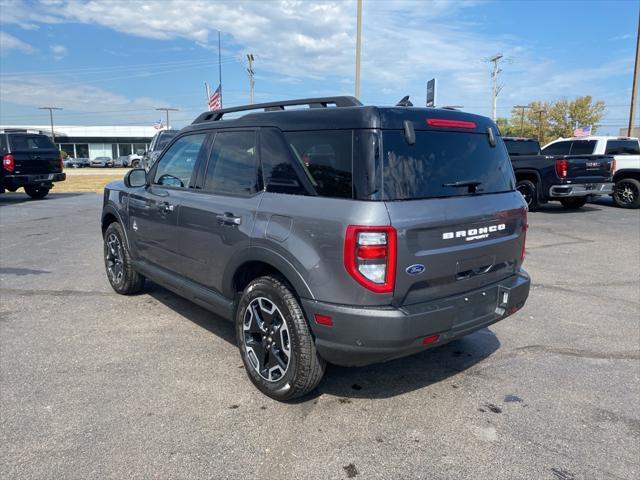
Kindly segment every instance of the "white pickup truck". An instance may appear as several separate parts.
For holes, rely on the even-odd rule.
[[[549,143],[543,147],[541,151],[543,155],[605,154],[614,156],[615,162],[615,167],[613,180],[615,184],[613,198],[617,206],[624,208],[640,208],[640,142],[637,138],[606,136],[589,136],[577,138],[561,138]]]

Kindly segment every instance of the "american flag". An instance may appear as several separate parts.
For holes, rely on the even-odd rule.
[[[153,124],[153,127],[158,130],[162,128],[163,127],[162,120],[159,120]]]
[[[219,85],[217,89],[209,96],[208,102],[209,110],[212,111],[219,110],[222,108],[221,101],[221,86]]]
[[[592,126],[588,126],[584,127],[576,128],[573,133],[575,138],[576,137],[586,137],[591,135]]]

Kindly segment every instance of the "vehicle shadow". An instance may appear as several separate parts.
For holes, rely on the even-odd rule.
[[[15,205],[27,202],[45,202],[65,198],[70,198],[84,194],[87,192],[69,193],[50,193],[45,197],[41,199],[33,199],[23,192],[5,192],[4,194],[0,194],[0,206],[7,205]]]
[[[430,349],[418,354],[384,363],[363,367],[341,367],[328,364],[326,373],[318,388],[306,396],[288,402],[293,404],[306,402],[320,395],[325,394],[342,398],[389,398],[426,387],[463,372],[493,354],[500,346],[500,341],[490,329],[486,328],[468,336],[437,348]],[[152,282],[147,280],[144,293],[148,294],[183,317],[235,346],[236,345],[234,324]],[[232,359],[234,367],[238,359]]]
[[[546,214],[558,215],[563,214],[582,214],[601,210],[600,205],[592,205],[588,203],[582,207],[577,209],[573,209],[567,208],[562,205],[558,203],[551,202],[543,205],[538,208],[535,212],[530,213],[530,215],[535,215],[539,213]]]

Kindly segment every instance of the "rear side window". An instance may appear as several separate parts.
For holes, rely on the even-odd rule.
[[[158,140],[153,149],[154,151],[158,151],[163,149],[175,135],[174,133],[167,133],[165,134],[161,134]]]
[[[12,135],[9,139],[12,151],[22,151],[29,150],[27,151],[38,150],[51,150],[56,148],[49,138],[43,135]]]
[[[154,178],[154,184],[173,187],[184,188],[188,188],[193,171],[206,136],[205,134],[186,135],[174,142],[158,162]]]
[[[514,156],[532,156],[539,155],[540,151],[539,145],[537,141],[527,140],[522,140],[504,139],[504,142],[507,148],[509,155]]]
[[[247,196],[257,192],[257,164],[256,135],[254,131],[237,131],[235,132],[220,132],[216,134],[205,177],[204,189],[216,193]]]
[[[571,147],[571,141],[561,141],[552,144],[542,149],[542,154],[547,155],[569,155]]]
[[[433,131],[417,131],[415,145],[407,145],[402,131],[390,131],[383,132],[383,187],[385,199],[392,200],[403,200],[425,198],[437,198],[476,194],[483,194],[513,191],[515,183],[510,159],[504,149],[497,147],[491,147],[486,134]],[[469,183],[477,184],[469,187]]]
[[[306,195],[307,191],[299,178],[293,163],[292,158],[285,143],[277,132],[269,129],[263,129],[260,134],[260,149],[263,177],[267,192],[289,194]]]
[[[284,132],[285,138],[316,192],[319,196],[345,198],[352,198],[353,194],[352,178],[353,134],[351,130],[327,130],[324,131]]]
[[[596,140],[577,140],[573,141],[570,152],[571,155],[589,155],[593,154],[596,144]]]
[[[610,155],[640,155],[640,146],[638,140],[608,140],[606,145],[606,149],[605,154]]]

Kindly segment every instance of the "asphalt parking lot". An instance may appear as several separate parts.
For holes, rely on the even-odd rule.
[[[42,201],[29,201],[23,193],[0,195],[0,477],[7,479],[188,478],[456,479],[637,479],[640,471],[640,212],[614,208],[607,199],[572,212],[554,204],[530,215],[526,266],[534,281],[527,306],[513,317],[446,346],[385,364],[353,369],[331,367],[314,395],[292,404],[277,403],[259,393],[246,378],[235,343],[233,325],[149,282],[144,294],[127,298],[113,293],[104,274],[99,226],[100,194],[52,194]]]

